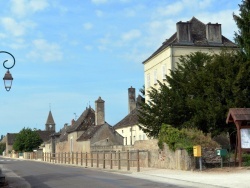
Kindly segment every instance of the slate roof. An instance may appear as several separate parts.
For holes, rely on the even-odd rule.
[[[88,127],[95,125],[95,111],[90,107],[88,108],[86,108],[86,109],[81,115],[67,131],[68,133],[76,131],[84,131],[88,129]]]
[[[133,110],[125,117],[119,122],[115,125],[114,124],[114,128],[115,130],[120,128],[129,127],[134,125],[138,125],[139,124],[138,119],[138,108],[136,108]]]
[[[8,145],[13,145],[14,143],[15,138],[17,134],[18,133],[7,133],[7,139]]]
[[[250,121],[250,108],[230,108],[228,114],[226,121],[226,123],[234,122],[239,121]]]
[[[49,113],[46,123],[46,125],[55,125],[55,124],[51,111],[49,111]]]
[[[59,142],[63,142],[68,140],[68,133],[67,132],[70,128],[70,126],[63,126],[65,127],[61,129],[59,134],[60,134],[59,140],[61,141]]]
[[[170,38],[165,40],[159,48],[148,58],[144,61],[142,62],[143,64],[147,61],[152,58],[159,53],[165,49],[169,46],[192,46],[217,47],[215,46],[222,47],[230,47],[237,48],[237,45],[222,35],[222,44],[210,43],[209,44],[206,38],[206,25],[195,17],[194,17],[189,21],[191,24],[191,34],[192,42],[194,43],[178,43],[177,36],[177,32],[173,34]]]
[[[78,141],[85,141],[91,139],[93,136],[104,124],[102,125],[97,125],[89,127],[77,140]]]
[[[42,142],[46,142],[50,140],[51,136],[54,132],[55,131],[44,131],[38,130],[37,132],[42,140],[44,141]]]

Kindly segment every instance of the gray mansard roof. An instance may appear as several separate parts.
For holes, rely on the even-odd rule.
[[[188,22],[191,23],[191,35],[192,43],[179,43],[177,39],[177,32],[173,34],[170,38],[165,40],[159,48],[148,58],[144,61],[143,60],[143,64],[147,61],[152,58],[159,53],[165,49],[170,46],[198,46],[203,47],[201,46],[208,47],[224,47],[237,48],[237,45],[222,35],[222,43],[214,44],[216,43],[209,43],[206,37],[206,25],[195,17],[194,17]]]

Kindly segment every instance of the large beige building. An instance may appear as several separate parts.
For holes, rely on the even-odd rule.
[[[159,85],[156,81],[165,82],[165,75],[170,75],[170,70],[174,70],[176,68],[176,64],[179,60],[180,56],[184,56],[193,52],[201,51],[199,52],[218,53],[224,48],[236,49],[237,47],[234,43],[222,35],[221,28],[221,24],[216,23],[216,24],[209,23],[205,24],[194,17],[188,22],[180,22],[182,21],[176,23],[176,32],[169,39],[165,40],[159,48],[148,58],[143,62],[144,66],[145,92],[145,99],[147,103],[148,99],[148,92],[151,87],[158,89]]]

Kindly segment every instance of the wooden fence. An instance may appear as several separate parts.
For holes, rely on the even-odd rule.
[[[148,151],[140,150],[135,150],[131,151],[127,150],[129,151],[94,151],[90,153],[82,153],[84,152],[78,153],[79,152],[72,153],[68,152],[52,153],[41,153],[40,157],[37,153],[33,158],[33,159],[37,159],[39,158],[46,162],[64,164],[71,164],[83,166],[88,167],[106,168],[115,169],[121,170],[122,166],[124,169],[124,167],[129,171],[131,167],[136,167],[138,173],[140,170],[141,165],[144,167],[148,167]]]

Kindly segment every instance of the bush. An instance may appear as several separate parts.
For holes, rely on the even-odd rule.
[[[169,125],[163,124],[160,131],[159,136],[159,140],[158,145],[162,150],[163,148],[163,143],[165,143],[169,146],[170,150],[174,151],[177,149],[186,149],[190,156],[191,155],[193,154],[193,146],[196,145],[201,145],[202,147],[215,148],[220,146],[214,141],[212,139],[210,134],[205,135],[203,132],[197,129],[188,129],[184,128],[180,130]]]
[[[242,158],[243,162],[243,166],[250,166],[250,154],[248,153],[243,153]]]

